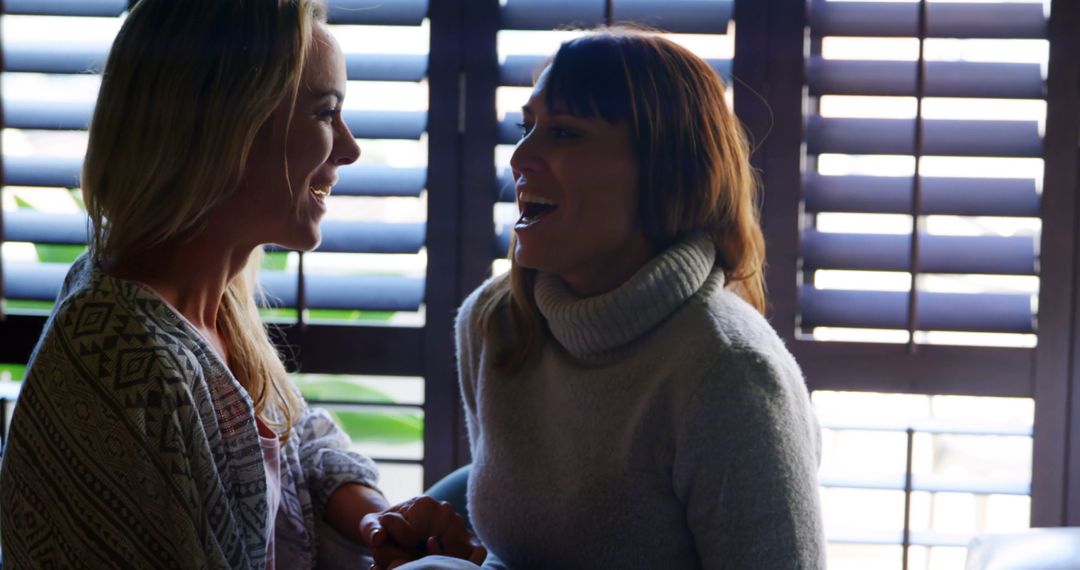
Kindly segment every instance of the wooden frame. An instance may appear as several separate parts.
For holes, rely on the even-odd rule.
[[[736,53],[733,70],[736,112],[748,130],[754,149],[752,160],[764,187],[762,218],[768,247],[769,318],[802,365],[811,389],[1033,397],[1036,403],[1031,521],[1037,526],[1080,525],[1080,367],[1077,362],[1080,346],[1080,201],[1076,195],[1080,181],[1080,36],[1080,5],[1071,0],[1053,0],[1049,29],[1050,49],[1043,194],[1039,342],[1035,350],[920,345],[914,354],[904,345],[810,342],[797,337],[804,109],[805,59],[808,20],[806,0],[738,0],[735,7]],[[284,325],[275,334],[303,372],[421,376],[425,378],[424,485],[429,485],[468,459],[455,375],[453,323],[456,307],[490,272],[494,234],[492,209],[497,193],[493,151],[496,141],[495,90],[498,84],[497,35],[499,24],[499,0],[441,0],[430,2],[429,121],[426,323],[424,329],[316,324]],[[24,362],[29,357],[46,319],[10,313],[0,320],[0,362]]]

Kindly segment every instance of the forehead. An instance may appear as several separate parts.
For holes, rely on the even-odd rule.
[[[528,100],[528,106],[534,110],[539,109],[546,108],[545,91],[551,68],[547,65],[537,78]]]
[[[324,90],[328,88],[342,88],[346,81],[345,61],[343,53],[338,43],[326,27],[321,24],[314,24],[311,47],[309,49],[302,74],[306,85],[312,90]]]

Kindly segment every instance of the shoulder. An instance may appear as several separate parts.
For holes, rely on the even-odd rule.
[[[714,275],[685,308],[682,317],[697,350],[709,355],[699,389],[713,388],[736,393],[746,390],[764,390],[771,393],[807,394],[802,372],[781,338],[762,314],[732,291],[722,286],[722,279]]]
[[[456,319],[456,327],[459,334],[471,334],[479,329],[486,314],[492,318],[496,318],[508,308],[509,300],[509,273],[503,273],[489,278],[469,294],[459,307]],[[499,306],[492,306],[495,302]]]
[[[50,318],[32,362],[30,373],[44,372],[46,368],[58,366],[75,369],[68,371],[102,383],[112,382],[122,385],[134,382],[141,384],[154,380],[173,380],[189,376],[198,369],[197,361],[188,344],[178,317],[151,293],[132,283],[94,274],[66,292]]]

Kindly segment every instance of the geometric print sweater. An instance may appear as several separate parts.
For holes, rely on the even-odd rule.
[[[0,543],[6,568],[265,568],[267,506],[265,470],[250,397],[197,331],[152,291],[138,284],[104,275],[84,256],[75,262],[66,278],[55,309],[32,356],[13,417],[0,474]],[[333,532],[319,524],[328,498],[342,483],[353,482],[376,488],[378,471],[370,459],[349,450],[349,439],[324,412],[305,408],[281,453],[282,500],[274,528],[277,568],[313,568],[318,558],[319,532]]]

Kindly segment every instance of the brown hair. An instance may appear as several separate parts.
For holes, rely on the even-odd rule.
[[[91,253],[95,260],[126,260],[157,246],[181,241],[203,229],[211,210],[235,189],[259,129],[282,102],[296,100],[314,26],[325,20],[325,9],[319,0],[140,0],[125,19],[109,55],[89,133],[88,149],[82,175],[83,194],[92,226]],[[262,321],[253,295],[259,292],[257,277],[261,251],[257,249],[249,258],[247,267],[226,286],[218,316],[235,377],[252,397],[256,415],[286,439],[300,412],[300,403]]]
[[[756,179],[749,163],[749,151],[744,132],[725,102],[723,83],[711,67],[694,53],[654,32],[620,27],[604,29],[564,43],[550,61],[544,96],[549,109],[558,101],[572,114],[628,124],[639,169],[639,214],[641,227],[657,252],[697,232],[709,234],[717,248],[717,264],[723,268],[728,286],[760,312],[764,312],[764,241],[759,220]],[[486,341],[494,340],[496,313],[508,305],[513,338],[496,356],[495,367],[514,371],[539,353],[546,331],[532,293],[536,271],[521,266],[512,259],[517,239],[512,237],[510,251],[512,266],[508,276],[499,277],[479,307],[480,331]]]

